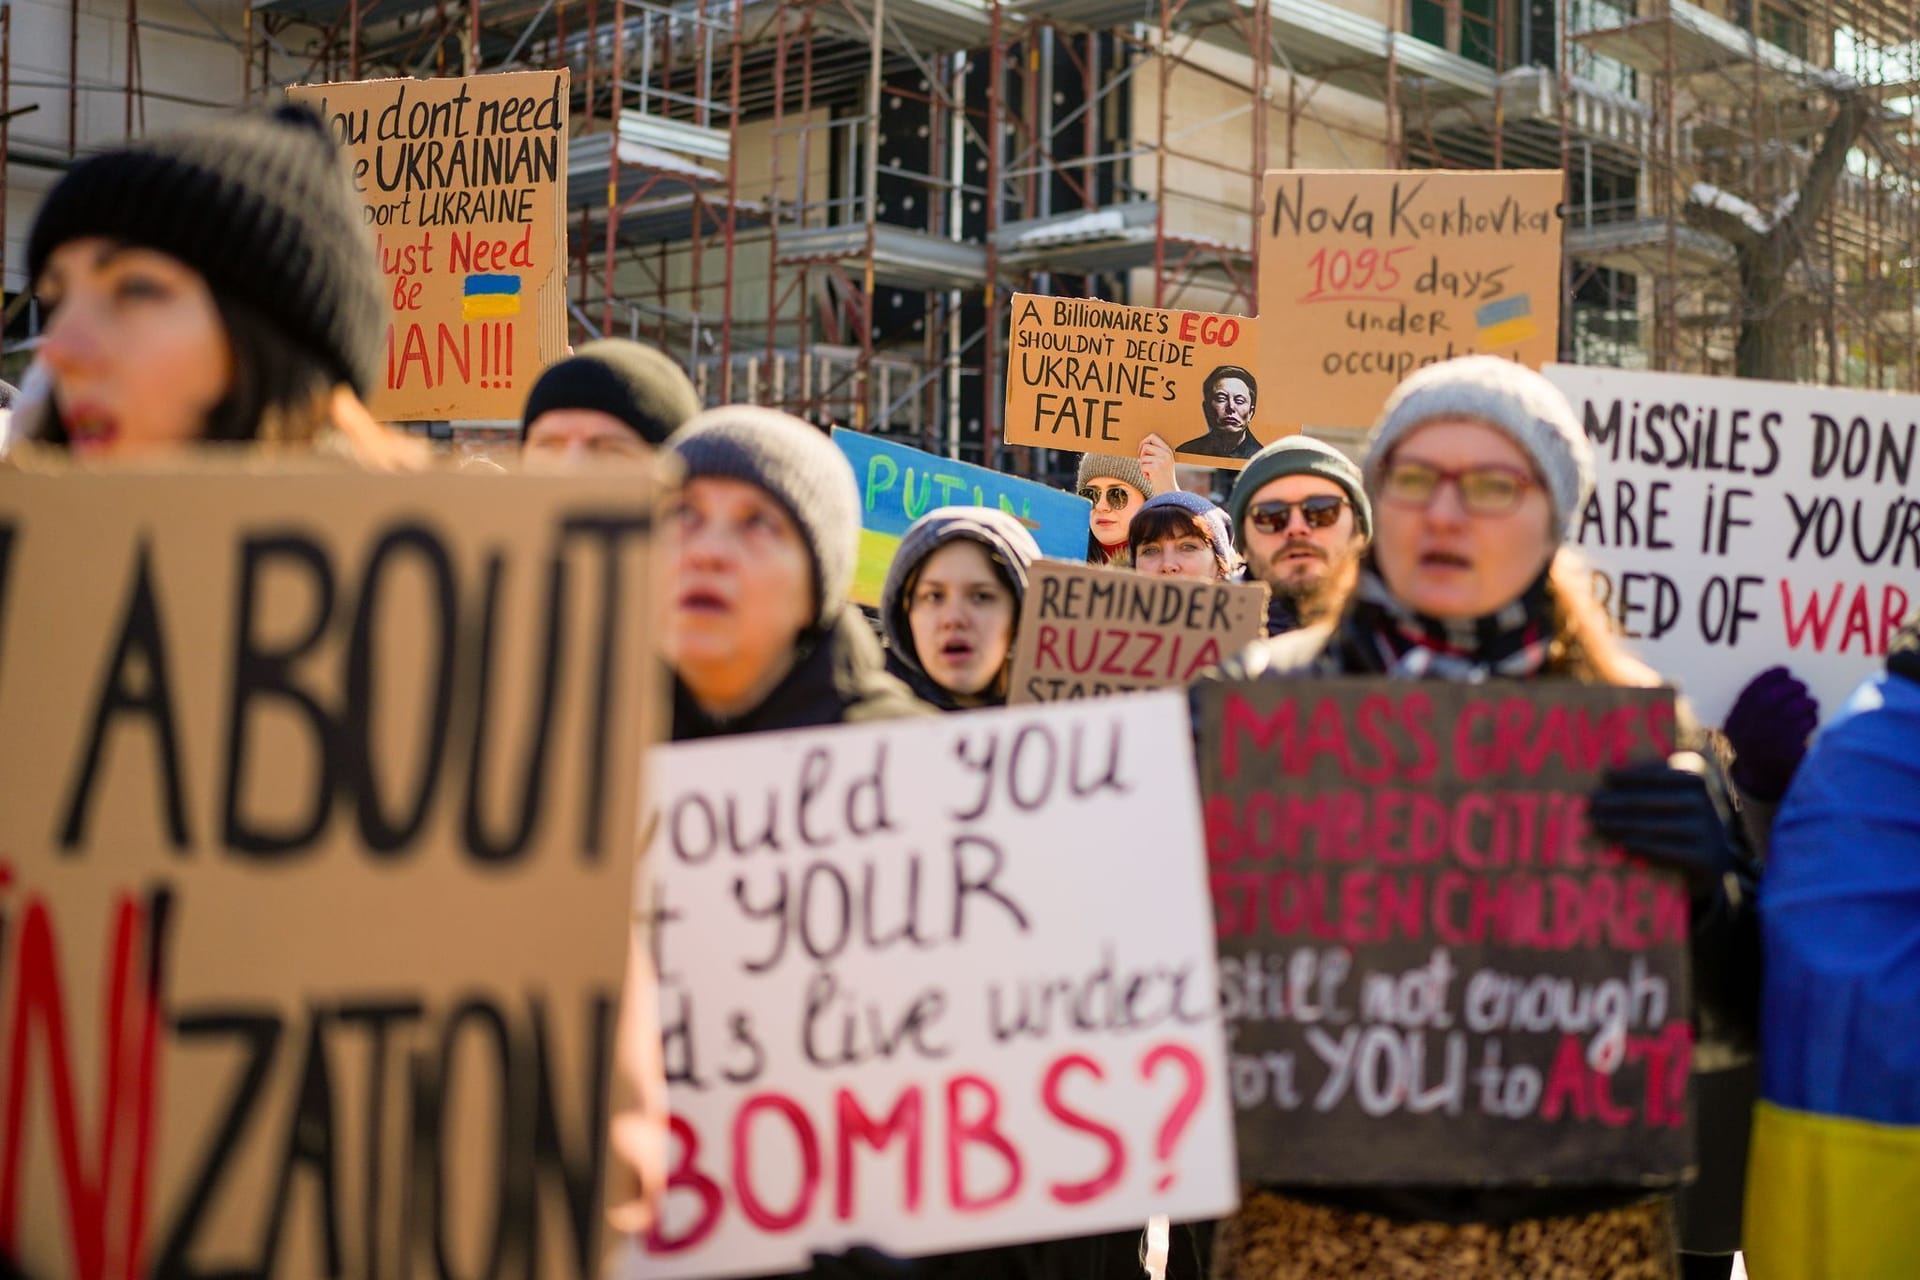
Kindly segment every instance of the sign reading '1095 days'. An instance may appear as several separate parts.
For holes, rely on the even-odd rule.
[[[413,1274],[436,1254],[487,1273],[583,1277],[596,1273],[615,1001],[629,926],[639,758],[655,678],[646,631],[651,481],[647,473],[489,478],[201,463],[195,472],[0,475],[0,1036],[0,1272],[41,1276]]]
[[[1786,664],[1830,714],[1860,681],[1880,669],[1892,634],[1920,607],[1920,397],[1744,380],[1553,365],[1546,374],[1568,397],[1596,453],[1597,489],[1575,525],[1580,551],[1596,567],[1595,592],[1653,667],[1677,681],[1705,722],[1719,725],[1747,680],[1774,664]]]
[[[1417,368],[1460,355],[1489,352],[1537,368],[1557,355],[1560,292],[1562,174],[1558,171],[1434,172],[1430,171],[1272,171],[1266,175],[1259,314],[1266,372],[1285,391],[1289,418],[1311,425],[1370,426],[1398,382]]]
[[[663,1035],[673,1114],[673,1164],[660,1226],[623,1260],[623,1274],[654,1279],[775,1274],[802,1267],[810,1251],[863,1243],[911,1255],[1141,1226],[1152,1213],[1207,1219],[1231,1209],[1237,1194],[1186,702],[1177,692],[679,745],[654,752],[647,786],[659,805],[645,864],[654,878]]]
[[[1587,799],[1608,767],[1665,758],[1675,743],[1673,693],[1554,682],[1466,684],[1355,679],[1200,685],[1200,767],[1243,1177],[1253,1182],[1407,1185],[1663,1184],[1678,1180],[1693,1160],[1686,1102],[1691,1044],[1687,972],[1688,892],[1678,877],[1596,843],[1586,828]]]

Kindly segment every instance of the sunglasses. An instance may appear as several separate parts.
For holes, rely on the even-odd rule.
[[[1314,529],[1329,529],[1337,522],[1341,509],[1348,503],[1345,498],[1332,495],[1314,495],[1298,502],[1272,501],[1258,503],[1248,508],[1247,519],[1256,530],[1268,534],[1283,533],[1290,525],[1293,511],[1297,506],[1307,526]]]
[[[1079,496],[1087,500],[1096,508],[1102,505],[1102,497],[1106,498],[1106,505],[1115,511],[1124,510],[1133,497],[1130,491],[1125,485],[1114,484],[1106,487],[1103,492],[1101,487],[1092,485],[1084,486],[1079,490]]]
[[[1384,473],[1381,486],[1382,496],[1401,506],[1428,508],[1444,485],[1452,484],[1458,492],[1462,506],[1469,514],[1484,516],[1506,515],[1515,510],[1535,480],[1522,470],[1499,464],[1490,464],[1450,470],[1417,460],[1403,460],[1390,463]]]

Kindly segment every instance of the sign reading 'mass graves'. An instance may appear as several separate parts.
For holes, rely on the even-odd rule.
[[[673,1114],[673,1170],[659,1227],[623,1259],[622,1275],[668,1278],[770,1274],[802,1267],[810,1251],[861,1243],[912,1255],[1134,1227],[1155,1213],[1199,1219],[1229,1211],[1237,1196],[1198,812],[1185,699],[1172,694],[678,745],[653,753],[648,784],[659,810],[646,858],[655,889],[662,1023]]]
[[[1205,581],[1181,577],[1142,574],[1108,567],[1042,562],[1032,566],[1011,660],[1008,701],[1015,703],[1070,700],[1187,683],[1199,672],[1212,667],[1264,635],[1268,593],[1264,585]]]
[[[1749,678],[1782,662],[1809,687],[1828,714],[1882,662],[1892,635],[1920,606],[1920,397],[1736,379],[1552,365],[1546,375],[1567,395],[1595,451],[1597,490],[1576,524],[1579,549],[1596,570],[1596,594],[1651,664],[1679,682],[1703,720],[1718,725]]]
[[[1596,843],[1586,830],[1586,801],[1607,767],[1664,758],[1674,745],[1672,692],[1553,683],[1460,684],[1351,679],[1204,684],[1199,688],[1200,766],[1243,1176],[1250,1181],[1391,1185],[1667,1184],[1681,1179],[1693,1158],[1686,1097],[1691,1045],[1687,956],[1690,902],[1680,879]]]
[[[652,710],[647,604],[652,479],[646,474],[555,477],[363,474],[349,469],[202,461],[192,470],[0,475],[0,1018],[8,1106],[5,1261],[34,1276],[200,1273],[402,1275],[434,1251],[549,1277],[594,1274],[614,1013],[627,933],[640,747]]]

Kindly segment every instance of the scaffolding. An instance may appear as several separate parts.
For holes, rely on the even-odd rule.
[[[569,66],[574,84],[567,196],[573,336],[624,334],[656,343],[682,360],[709,402],[748,399],[1014,470],[1044,474],[1057,460],[999,445],[1008,302],[1016,289],[1247,314],[1256,310],[1261,173],[1272,167],[1557,167],[1567,174],[1562,356],[1583,361],[1727,373],[1755,308],[1791,316],[1798,362],[1781,374],[1851,384],[1916,388],[1916,198],[1916,0],[1558,0],[416,0],[252,0],[238,34],[246,96],[258,102],[287,82]],[[1776,297],[1744,296],[1741,251],[1785,219],[1843,102],[1863,117],[1826,207],[1795,222],[1794,264]],[[127,132],[136,132],[138,0],[128,0]],[[0,150],[5,150],[9,61],[0,29]]]

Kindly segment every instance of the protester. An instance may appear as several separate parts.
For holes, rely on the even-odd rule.
[[[1028,530],[1013,516],[992,508],[969,506],[942,508],[921,517],[906,531],[891,563],[882,591],[881,616],[888,647],[887,667],[924,701],[945,711],[1000,705],[1006,702],[1014,639],[1031,566],[1041,553]]]
[[[1357,577],[1358,563],[1372,530],[1372,511],[1359,468],[1338,449],[1306,436],[1294,434],[1261,449],[1241,473],[1229,496],[1227,510],[1235,547],[1246,556],[1241,580],[1265,582],[1271,590],[1267,629],[1270,637],[1330,618],[1340,611]]]
[[[800,420],[768,408],[732,406],[701,413],[671,439],[668,449],[682,464],[685,481],[667,524],[675,567],[664,646],[674,675],[673,740],[898,717],[927,711],[900,681],[886,673],[879,645],[862,616],[846,603],[858,551],[860,504],[852,472],[826,435]]]
[[[285,107],[270,115],[247,115],[133,143],[81,160],[54,186],[37,214],[28,243],[29,277],[49,317],[37,358],[50,374],[51,392],[36,408],[31,435],[88,454],[133,454],[210,441],[260,441],[310,445],[337,431],[362,460],[382,465],[405,461],[414,450],[375,424],[361,401],[375,383],[385,311],[374,254],[346,168],[323,124],[303,108]]]
[[[701,411],[698,393],[678,364],[656,348],[618,338],[590,342],[543,372],[531,390],[523,414],[521,441],[524,456],[580,460],[591,456],[638,458],[665,444],[671,434]]]
[[[1077,472],[1077,492],[1092,504],[1089,544],[1087,558],[1089,563],[1106,564],[1124,557],[1127,544],[1127,531],[1133,515],[1146,500],[1158,492],[1137,459],[1116,455],[1088,453],[1082,456]]]
[[[1158,494],[1144,503],[1129,525],[1128,553],[1132,568],[1141,573],[1195,578],[1208,581],[1228,581],[1239,568],[1225,512],[1201,496],[1177,490]]]
[[[1540,375],[1497,357],[1469,357],[1428,367],[1404,381],[1388,402],[1370,443],[1364,478],[1377,524],[1355,593],[1338,619],[1255,644],[1220,673],[1230,679],[1387,674],[1464,681],[1494,677],[1648,686],[1658,678],[1617,642],[1565,543],[1592,487],[1592,450],[1564,398]],[[1601,1275],[1627,1280],[1675,1275],[1671,1199],[1628,1187],[1558,1185],[1538,1188],[1398,1187],[1265,1187],[1252,1189],[1217,1239],[1214,1274],[1231,1280],[1282,1280],[1310,1276],[1480,1277],[1514,1275]],[[1750,870],[1718,805],[1711,778],[1694,769],[1661,763],[1614,771],[1591,802],[1590,822],[1598,837],[1683,872],[1692,890],[1696,1044],[1708,1059],[1733,1052],[1742,1029],[1751,1029],[1755,966]]]
[[[1860,1280],[1910,1276],[1920,1255],[1920,1220],[1912,1211],[1920,1192],[1920,946],[1920,708],[1920,616],[1907,621],[1888,647],[1886,672],[1865,682],[1819,735],[1791,784],[1775,824],[1762,911],[1765,949],[1762,1098],[1755,1114],[1744,1246],[1754,1280]]]

